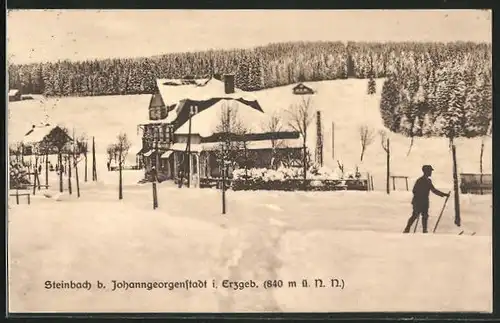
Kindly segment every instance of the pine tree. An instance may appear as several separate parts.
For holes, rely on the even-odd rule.
[[[397,114],[397,109],[399,102],[399,91],[397,87],[396,80],[393,76],[389,76],[385,81],[382,88],[380,108],[383,121],[385,126],[393,131],[399,128],[400,118]]]
[[[249,56],[244,52],[243,52],[240,57],[238,63],[237,71],[236,76],[236,87],[237,87],[243,90],[247,90],[250,86],[250,75],[249,77],[250,67]]]
[[[465,82],[458,79],[459,74],[455,74],[450,81],[451,82],[448,105],[446,109],[443,114],[445,120],[444,129],[444,135],[452,141],[456,138],[461,136],[465,134],[466,129],[467,121],[465,117],[465,100],[466,98],[464,93],[466,88]]]
[[[371,75],[368,82],[368,88],[367,93],[370,95],[372,95],[376,93],[376,82],[373,77],[373,75]]]

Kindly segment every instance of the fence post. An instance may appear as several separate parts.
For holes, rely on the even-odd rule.
[[[158,206],[157,193],[157,189],[156,182],[152,182],[153,194],[153,209],[156,209]]]

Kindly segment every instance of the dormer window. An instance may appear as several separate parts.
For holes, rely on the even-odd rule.
[[[193,115],[197,114],[198,112],[198,106],[196,105],[191,105],[190,108],[190,114]]]

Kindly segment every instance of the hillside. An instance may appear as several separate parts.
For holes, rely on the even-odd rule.
[[[348,79],[344,80],[314,82],[306,83],[318,91],[312,98],[313,107],[322,111],[324,138],[324,162],[326,166],[337,167],[337,160],[342,160],[346,169],[353,170],[357,164],[361,171],[373,173],[375,190],[383,190],[385,186],[385,154],[381,147],[378,130],[385,129],[380,116],[379,103],[383,79],[377,79],[377,93],[372,96],[366,94],[368,80]],[[32,125],[44,121],[46,112],[50,117],[49,122],[63,124],[70,129],[75,128],[76,133],[85,133],[89,136],[95,136],[97,153],[104,156],[107,145],[114,142],[119,132],[123,131],[128,134],[133,144],[129,158],[130,163],[134,161],[136,151],[140,150],[140,138],[137,134],[137,125],[147,120],[147,108],[151,95],[133,95],[127,96],[77,97],[53,98],[22,101],[9,103],[8,142],[19,141]],[[410,140],[401,135],[391,134],[392,153],[391,158],[391,170],[393,174],[410,176],[411,181],[419,176],[421,165],[428,163],[433,165],[436,170],[433,177],[436,185],[444,190],[452,189],[452,173],[451,154],[445,139],[437,138],[417,138],[409,156],[406,156]],[[292,85],[254,92],[266,113],[279,112],[284,121],[287,116],[286,111],[291,105],[300,101],[300,97],[292,94]],[[479,172],[480,138],[457,140],[458,168],[459,172]],[[360,160],[361,146],[359,136],[359,127],[365,124],[373,128],[376,136],[374,142],[367,148],[362,164]],[[483,160],[484,172],[491,172],[492,151],[491,140],[486,142]],[[308,146],[313,152],[316,144],[316,128],[313,120],[310,129]],[[331,135],[331,122],[335,122],[335,158],[332,160]],[[397,183],[397,187],[404,188],[404,183]]]

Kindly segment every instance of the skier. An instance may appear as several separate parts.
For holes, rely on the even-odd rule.
[[[429,202],[429,191],[441,197],[448,197],[450,193],[444,193],[438,190],[434,187],[430,178],[432,174],[433,169],[431,165],[424,165],[422,168],[423,176],[418,179],[417,180],[413,188],[413,197],[412,201],[413,209],[412,215],[409,219],[403,233],[409,233],[411,227],[420,214],[422,214],[422,221],[423,233],[427,233],[428,216]]]

